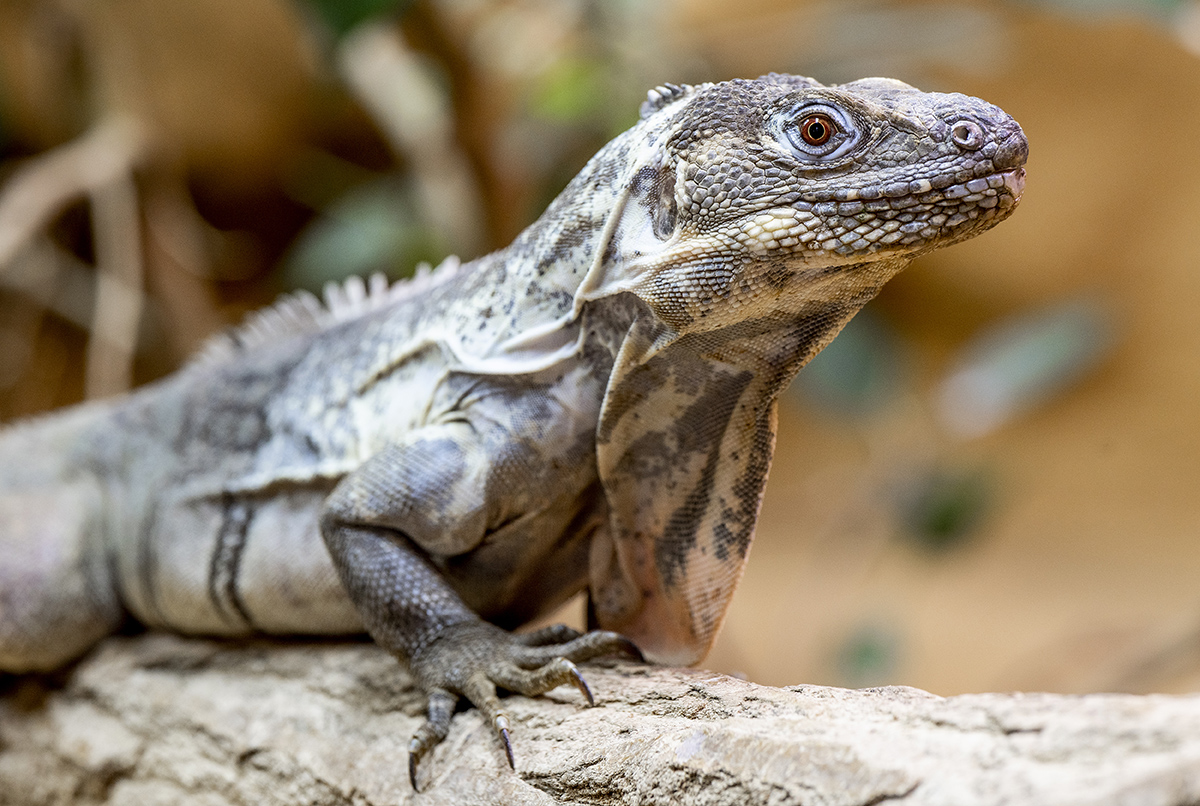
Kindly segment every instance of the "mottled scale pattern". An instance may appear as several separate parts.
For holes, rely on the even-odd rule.
[[[666,663],[695,664],[714,641],[750,550],[774,443],[776,398],[796,374],[884,284],[917,255],[979,234],[1011,214],[1023,191],[1027,141],[1014,119],[981,99],[923,91],[879,77],[828,87],[808,78],[773,74],[752,80],[661,86],[649,92],[638,123],[598,151],[540,217],[504,249],[464,264],[453,259],[407,283],[348,281],[317,298],[295,294],[218,339],[181,373],[123,398],[0,432],[0,551],[16,560],[0,564],[0,671],[49,670],[76,657],[117,626],[124,610],[151,626],[204,634],[367,632],[410,668],[429,697],[429,721],[411,740],[409,774],[419,784],[418,760],[444,737],[460,696],[484,711],[512,762],[511,727],[495,687],[532,695],[566,682],[593,699],[575,663],[612,651]],[[598,630],[581,636],[560,627],[525,637],[506,631],[551,610],[584,589]]]

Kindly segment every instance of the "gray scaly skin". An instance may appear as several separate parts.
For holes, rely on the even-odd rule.
[[[460,695],[481,709],[508,745],[508,724],[495,687],[533,695],[568,682],[592,699],[574,664],[602,654],[642,652],[656,663],[695,664],[711,646],[749,550],[773,447],[776,396],[885,282],[917,255],[976,235],[1010,215],[1022,192],[1027,143],[1017,123],[993,105],[958,94],[928,94],[891,79],[869,79],[829,88],[802,77],[770,75],[759,79],[652,90],[640,123],[605,146],[531,227],[507,248],[462,266],[453,260],[407,284],[334,287],[323,306],[307,294],[288,298],[220,340],[180,373],[135,393],[9,428],[0,437],[0,667],[17,673],[53,669],[80,655],[130,614],[151,627],[211,635],[368,633],[409,667],[428,696],[428,720],[411,741],[410,768],[445,735]],[[598,631],[580,635],[562,626],[522,636],[508,632],[587,588]]]

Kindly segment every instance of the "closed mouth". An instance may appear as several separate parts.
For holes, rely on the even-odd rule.
[[[1022,167],[999,174],[1004,178],[1004,185],[1015,199],[1013,200],[1019,200],[1023,192],[1025,183],[1025,169]]]

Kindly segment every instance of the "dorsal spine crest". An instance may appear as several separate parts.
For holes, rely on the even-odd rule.
[[[285,294],[273,304],[251,314],[240,324],[219,333],[210,338],[197,354],[191,365],[210,365],[263,345],[298,335],[313,333],[425,292],[457,275],[462,264],[456,256],[449,256],[435,270],[427,263],[418,264],[413,277],[392,283],[381,273],[375,273],[366,280],[358,276],[352,276],[340,282],[330,282],[325,285],[321,299],[305,289]]]
[[[691,93],[695,87],[691,85],[679,85],[671,83],[665,83],[650,90],[640,109],[640,117],[644,119],[677,100]]]

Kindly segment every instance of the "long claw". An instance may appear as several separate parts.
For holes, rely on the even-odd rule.
[[[448,733],[451,719],[458,697],[445,689],[433,689],[429,694],[427,705],[427,718],[410,739],[408,763],[410,782],[414,791],[419,791],[417,784],[417,769],[420,761],[428,751],[442,741]]]
[[[509,731],[509,723],[507,717],[503,715],[498,715],[494,721],[494,725],[502,741],[510,768],[515,771],[515,766]]]
[[[571,664],[569,670],[574,685],[582,694],[590,707],[595,705],[595,700],[588,684],[574,664]]]
[[[416,753],[418,741],[414,738],[410,743],[408,757],[408,769],[411,786],[414,792],[419,792],[417,781],[417,764],[418,758]]]

